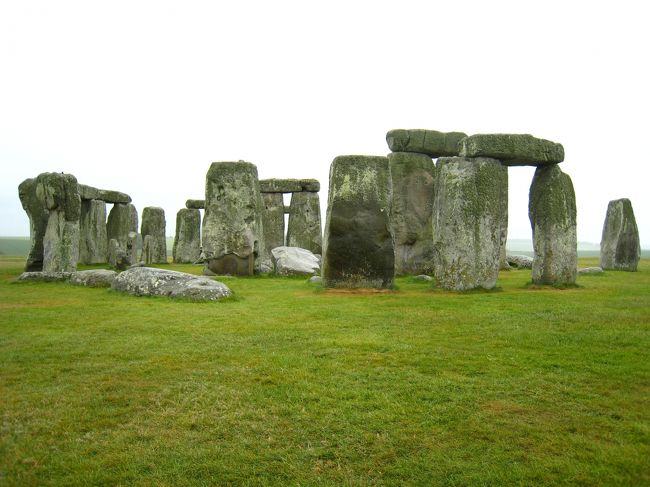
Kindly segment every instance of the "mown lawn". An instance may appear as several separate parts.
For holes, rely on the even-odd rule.
[[[21,259],[0,259],[0,485],[631,485],[650,485],[650,260],[643,260],[638,273],[611,272],[579,278],[579,289],[529,289],[530,271],[502,272],[499,291],[456,294],[430,290],[430,284],[400,277],[397,291],[389,293],[327,293],[301,279],[239,278],[224,280],[238,297],[221,303],[200,304],[121,295],[106,289],[87,289],[59,283],[10,283],[21,272]],[[200,267],[169,266],[198,274]],[[596,259],[583,259],[581,265],[596,265]]]

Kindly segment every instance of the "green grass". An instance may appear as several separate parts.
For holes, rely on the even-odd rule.
[[[395,293],[322,292],[302,279],[238,278],[224,280],[237,294],[237,300],[201,304],[122,295],[105,289],[86,289],[59,283],[9,283],[21,271],[22,259],[0,258],[0,485],[618,485],[649,485],[650,473],[650,261],[643,260],[638,273],[610,272],[578,278],[581,287],[563,290],[527,288],[530,271],[508,271],[499,276],[499,291],[487,293],[451,293],[430,290],[429,283],[399,277]],[[198,266],[169,266],[198,274]],[[597,259],[582,259],[581,265],[597,265]]]

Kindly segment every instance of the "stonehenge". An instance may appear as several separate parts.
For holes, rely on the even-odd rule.
[[[305,249],[315,254],[322,255],[322,238],[320,214],[320,202],[318,192],[293,192],[291,198],[286,239],[288,247],[297,247]]]
[[[174,263],[193,263],[199,260],[201,251],[200,238],[200,213],[199,209],[182,208],[178,211],[176,221],[176,228],[172,254]]]
[[[108,246],[106,219],[106,205],[105,201],[95,199],[81,200],[80,233],[80,242],[79,259],[82,264],[92,264],[105,263],[107,259],[107,244]]]
[[[141,233],[143,240],[143,250],[141,260],[146,264],[152,264],[167,263],[166,235],[165,237],[166,224],[164,210],[159,207],[144,207],[142,214]]]
[[[49,215],[48,211],[36,195],[36,178],[29,178],[20,183],[19,188],[19,197],[23,208],[28,216],[30,228],[30,250],[26,261],[25,272],[37,272],[43,270],[44,246],[43,240],[45,235]]]
[[[283,193],[274,193],[262,193],[262,197],[264,208],[262,216],[263,224],[265,245],[267,254],[271,255],[273,249],[284,246],[285,241],[285,231]]]
[[[600,268],[607,270],[636,271],[640,257],[640,243],[639,234],[631,202],[628,198],[609,201],[600,244]]]

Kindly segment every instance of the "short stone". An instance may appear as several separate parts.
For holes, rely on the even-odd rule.
[[[305,249],[296,247],[283,246],[272,249],[272,254],[275,267],[275,273],[282,276],[295,275],[303,275],[316,274],[320,272],[320,266],[319,259],[311,252]]]
[[[69,281],[71,284],[95,288],[111,287],[113,281],[118,273],[112,270],[98,269],[94,269],[92,270],[77,271],[71,274]]]
[[[507,254],[506,258],[507,262],[511,267],[521,269],[532,269],[533,262],[533,258],[529,256],[525,255],[517,254]]]
[[[577,271],[578,275],[593,274],[600,274],[604,272],[603,268],[595,266],[596,267],[591,267],[579,268]]]
[[[420,275],[414,276],[413,279],[417,281],[425,281],[430,282],[428,281],[433,281],[433,279],[431,276],[422,274]]]
[[[457,156],[459,149],[459,142],[468,135],[461,132],[450,132],[446,133],[432,130],[416,129],[396,129],[388,131],[386,138],[390,150],[394,152],[412,152],[425,154],[433,158],[451,156]]]
[[[601,268],[610,270],[636,271],[640,257],[640,239],[632,205],[628,198],[609,201],[600,244]]]
[[[17,278],[15,282],[68,282],[73,274],[72,272],[45,272],[35,271],[33,272],[24,272]]]
[[[564,160],[564,149],[561,144],[538,138],[528,134],[477,134],[464,138],[460,143],[460,149],[459,156],[464,157],[489,157],[497,159],[510,166],[527,165],[537,166],[558,164]]]
[[[319,276],[313,276],[308,279],[308,281],[309,283],[314,284],[321,284],[322,282],[322,278]]]

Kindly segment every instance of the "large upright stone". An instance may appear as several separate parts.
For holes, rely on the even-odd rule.
[[[199,259],[201,250],[200,239],[200,211],[196,209],[183,208],[178,211],[176,221],[176,230],[172,253],[174,263],[195,263]]]
[[[18,188],[20,201],[24,209],[28,216],[30,225],[30,250],[26,261],[25,268],[25,272],[38,272],[43,270],[43,257],[44,247],[43,240],[47,226],[49,214],[40,199],[37,197],[36,190],[37,183],[35,178],[31,178],[23,181]]]
[[[106,213],[106,204],[104,201],[92,199],[93,200],[81,200],[81,206],[80,229],[80,262],[84,264],[89,264],[106,263],[107,259],[108,241],[107,236]]]
[[[600,247],[600,259],[602,268],[612,270],[636,271],[640,257],[640,238],[632,206],[628,198],[609,201],[603,229]]]
[[[267,255],[271,255],[272,249],[284,246],[285,233],[283,193],[262,193],[262,197],[264,208],[262,217],[265,243]]]
[[[500,265],[500,250],[503,227],[506,223],[508,192],[508,169],[497,160],[489,158],[467,158],[456,157],[438,159],[433,216],[434,272],[438,287],[451,290],[466,290],[478,288],[491,289],[495,286]]]
[[[435,167],[431,158],[425,154],[402,152],[394,152],[388,155],[392,185],[392,199],[391,220],[395,244],[395,274],[430,274],[433,269],[433,244],[432,217],[434,189]]]
[[[530,165],[537,166],[558,164],[564,160],[564,149],[562,145],[548,140],[537,138],[528,134],[476,134],[463,139],[460,143],[459,156],[464,157],[489,157],[498,159],[507,165],[513,166],[522,165]]]
[[[208,268],[216,274],[251,275],[256,270],[261,270],[263,265],[271,269],[271,263],[265,252],[262,218],[263,207],[256,165],[239,160],[238,162],[213,162],[206,175],[205,210],[202,233],[203,252]]]
[[[298,247],[308,250],[314,254],[322,255],[322,233],[319,194],[314,192],[301,192],[299,193],[293,193],[291,199],[287,233],[287,246],[292,247]]]
[[[164,210],[159,207],[144,207],[142,214],[141,233],[144,243],[147,236],[151,236],[151,241],[146,254],[147,258],[142,260],[147,264],[167,263],[166,237],[165,233],[166,229],[166,224]]]
[[[446,133],[432,130],[416,129],[395,129],[389,131],[386,136],[387,143],[391,151],[396,152],[411,152],[425,154],[435,158],[449,156],[458,156],[459,142],[468,135],[461,132],[450,132]]]
[[[122,248],[125,250],[129,232],[138,232],[138,212],[133,204],[126,204],[116,203],[109,213],[107,221],[107,236],[108,240],[115,239]]]
[[[352,155],[336,157],[331,165],[327,215],[324,236],[322,277],[324,287],[359,288],[392,288],[394,280],[394,247],[389,218],[391,191],[388,161],[386,157]]]
[[[532,228],[533,236],[534,259],[532,269],[532,279],[534,284],[557,285],[570,285],[575,283],[577,270],[576,204],[574,190],[571,178],[556,165],[537,168],[530,188],[529,205],[529,216]]]
[[[80,232],[79,227],[81,201],[78,190],[78,184],[76,179],[72,174],[56,173],[42,173],[37,178],[36,192],[37,196],[49,213],[48,221],[43,241],[44,247],[43,272],[71,272],[76,271],[79,255]]]

